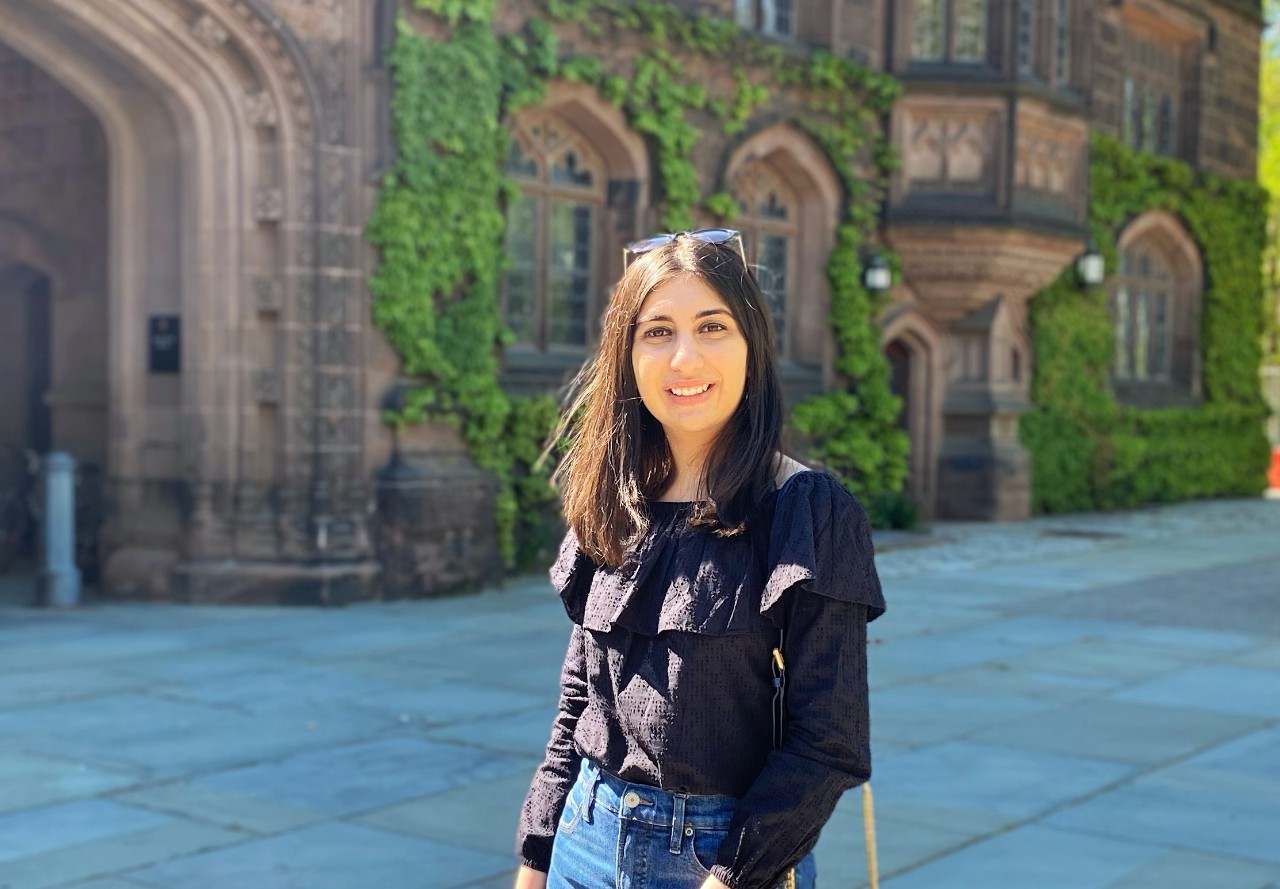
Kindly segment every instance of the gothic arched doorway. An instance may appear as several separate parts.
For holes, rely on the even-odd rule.
[[[5,240],[37,244],[48,260],[26,262],[49,273],[51,289],[50,445],[105,466],[110,510],[102,535],[104,585],[124,595],[210,599],[271,596],[277,589],[325,590],[337,561],[360,583],[368,576],[367,479],[363,478],[363,308],[360,303],[359,162],[348,144],[343,65],[326,67],[321,85],[300,39],[266,3],[211,0],[114,0],[109,4],[61,0],[0,0],[0,99],[0,268],[15,258]],[[342,25],[347,4],[324,19]],[[331,98],[335,114],[326,118],[321,106]]]
[[[929,518],[934,514],[941,405],[940,398],[942,373],[937,335],[931,323],[912,307],[901,305],[890,310],[883,322],[883,351],[890,368],[892,392],[903,401],[896,424],[908,434],[911,447],[908,465],[907,492],[919,505],[924,516]]]

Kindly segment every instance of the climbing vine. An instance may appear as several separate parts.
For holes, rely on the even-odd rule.
[[[510,143],[503,119],[519,109],[543,101],[547,80],[559,78],[590,84],[646,137],[654,153],[662,225],[669,230],[688,229],[700,213],[731,223],[738,202],[724,190],[704,196],[694,155],[708,123],[730,137],[745,131],[756,112],[781,95],[788,114],[826,154],[845,186],[844,215],[827,269],[831,287],[831,322],[839,349],[835,367],[846,386],[796,406],[792,426],[805,438],[810,456],[837,471],[860,494],[899,490],[905,475],[907,438],[894,424],[900,402],[892,395],[873,320],[881,307],[861,285],[860,257],[895,157],[881,135],[880,120],[899,93],[896,81],[827,52],[791,52],[714,16],[688,14],[667,3],[650,0],[539,0],[546,16],[530,18],[518,33],[495,34],[493,0],[413,0],[444,26],[442,40],[426,36],[402,20],[390,61],[395,83],[392,108],[399,158],[383,182],[368,236],[382,257],[372,282],[375,318],[403,359],[405,374],[417,381],[403,408],[387,415],[395,425],[432,419],[460,429],[477,464],[493,472],[499,482],[497,518],[503,556],[509,566],[523,560],[518,544],[537,524],[538,512],[555,499],[536,457],[556,415],[550,398],[512,398],[498,385],[499,354],[507,335],[498,316],[498,288],[505,265],[503,205],[515,191],[501,172]],[[580,36],[573,45],[627,46],[622,61],[563,49],[557,29]],[[684,73],[689,64],[723,68],[725,77],[695,78]]]
[[[1266,414],[1258,383],[1263,318],[1260,267],[1264,238],[1266,195],[1255,183],[1196,173],[1183,163],[1132,151],[1117,140],[1099,135],[1092,142],[1090,226],[1111,273],[1117,268],[1117,237],[1126,223],[1151,209],[1163,209],[1178,216],[1198,244],[1206,270],[1201,333],[1203,403],[1195,407],[1141,409],[1118,404],[1110,384],[1114,337],[1106,293],[1101,289],[1080,289],[1069,272],[1033,299],[1030,316],[1036,363],[1031,390],[1036,409],[1022,419],[1021,436],[1033,459],[1033,505],[1045,512],[1124,507],[1155,501],[1219,495],[1256,494],[1263,488],[1268,451],[1262,424]]]

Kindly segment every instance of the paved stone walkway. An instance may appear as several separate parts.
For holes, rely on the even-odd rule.
[[[474,597],[321,610],[96,604],[68,614],[0,606],[0,889],[509,889],[516,813],[547,737],[568,623],[544,579],[528,578]],[[885,889],[1261,889],[1280,886],[1280,501],[1202,502],[1124,514],[1055,517],[1004,525],[940,524],[925,541],[886,534],[878,561],[891,610],[872,627],[871,682],[880,864]],[[844,799],[818,845],[821,889],[865,884],[857,792]]]

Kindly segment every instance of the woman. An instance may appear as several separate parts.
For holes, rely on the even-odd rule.
[[[870,778],[865,625],[884,611],[865,512],[832,477],[809,470],[781,454],[782,406],[771,322],[735,231],[713,230],[660,236],[630,246],[628,266],[606,314],[599,352],[580,378],[579,394],[565,417],[570,444],[559,473],[568,532],[550,575],[573,622],[552,736],[521,813],[516,889],[767,889],[784,884],[792,867],[800,889],[814,886],[813,847],[842,792]],[[786,660],[785,689],[774,686],[779,645]]]

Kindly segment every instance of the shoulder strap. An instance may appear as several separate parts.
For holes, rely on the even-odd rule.
[[[784,650],[785,646],[785,609],[782,609],[783,627],[779,629],[778,643],[772,654],[773,683],[775,691],[773,705],[773,737],[775,749],[782,746],[786,710],[785,703],[786,683]],[[806,471],[810,468],[785,454],[779,454],[775,476],[776,494],[780,496],[793,479],[802,472]]]
[[[780,492],[792,478],[801,472],[810,470],[807,466],[784,454],[779,454],[777,460],[777,467],[775,473],[775,486]]]

